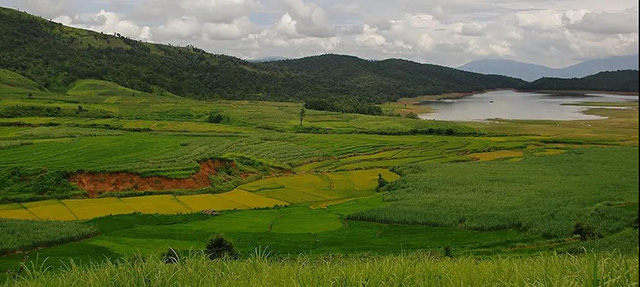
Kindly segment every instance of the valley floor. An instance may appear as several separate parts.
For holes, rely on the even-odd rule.
[[[456,123],[405,118],[308,111],[301,128],[297,114],[302,104],[290,103],[235,101],[198,102],[171,95],[146,94],[107,82],[91,80],[79,81],[63,95],[20,84],[13,74],[11,84],[0,77],[0,229],[0,257],[0,268],[9,285],[32,286],[77,285],[92,278],[94,286],[104,286],[107,281],[131,287],[145,279],[143,274],[155,274],[152,286],[182,285],[196,273],[210,274],[194,285],[254,285],[258,282],[271,282],[275,286],[320,282],[341,285],[464,285],[474,278],[486,285],[637,285],[638,261],[638,102],[629,109],[594,108],[587,112],[608,117],[604,120],[559,122],[553,121],[503,121]],[[203,249],[207,239],[219,232],[232,240],[240,253],[241,260],[207,262],[195,253]],[[163,264],[155,257],[171,248],[186,259],[178,264]],[[406,99],[387,107],[415,113]],[[223,278],[211,270],[225,270]],[[112,263],[123,258],[132,260],[117,264]],[[70,259],[80,268],[68,267]]]

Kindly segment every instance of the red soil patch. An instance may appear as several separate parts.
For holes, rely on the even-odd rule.
[[[211,186],[211,182],[208,176],[216,174],[218,169],[225,166],[236,167],[234,162],[229,162],[217,160],[208,160],[200,163],[200,170],[189,178],[183,179],[174,179],[160,176],[144,177],[137,174],[120,172],[112,173],[77,173],[71,176],[68,180],[74,183],[80,188],[88,192],[91,198],[103,192],[133,191],[153,191],[172,190],[199,189]]]

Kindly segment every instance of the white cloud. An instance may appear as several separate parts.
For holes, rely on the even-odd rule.
[[[289,9],[287,14],[295,21],[294,25],[298,33],[308,36],[317,37],[331,37],[335,35],[335,27],[331,25],[329,20],[323,8],[313,3],[306,3],[301,0],[283,0]]]
[[[168,20],[166,24],[160,25],[157,29],[157,34],[163,39],[169,40],[173,39],[182,40],[190,39],[195,40],[201,36],[200,25],[195,17],[182,17]]]
[[[362,34],[355,36],[355,41],[365,46],[370,47],[376,47],[385,44],[386,40],[384,37],[378,34],[377,28],[372,28],[365,24],[363,28]]]
[[[214,40],[236,40],[244,38],[248,36],[254,30],[254,26],[252,22],[246,17],[240,17],[242,18],[235,19],[230,23],[205,23],[203,27],[203,32],[207,39]]]
[[[484,35],[484,27],[481,25],[477,23],[464,23],[463,25],[462,23],[462,27],[460,30],[460,34],[466,36],[480,36]]]
[[[552,30],[560,28],[562,25],[562,18],[563,14],[557,11],[549,10],[543,10],[541,11],[536,11],[520,12],[516,14],[516,17],[518,26],[524,28],[532,30]]]
[[[260,8],[261,6],[258,1],[250,0],[185,0],[180,2],[180,6],[186,14],[194,16],[199,20],[203,22],[226,23],[237,21],[238,18],[246,16],[250,13]]]
[[[629,10],[622,13],[610,13],[606,12],[600,13],[588,12],[584,14],[582,18],[574,23],[569,25],[569,28],[584,32],[604,34],[621,34],[638,33],[638,11]]]

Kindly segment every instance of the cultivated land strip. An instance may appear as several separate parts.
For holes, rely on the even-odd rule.
[[[109,197],[90,199],[70,199],[39,201],[21,204],[8,204],[0,205],[0,218],[52,220],[83,220],[110,215],[127,214],[137,212],[149,214],[174,214],[198,212],[206,210],[237,210],[285,206],[293,203],[314,205],[323,207],[373,195],[379,173],[392,182],[399,177],[387,170],[379,169],[361,171],[339,172],[328,174],[333,177],[340,177],[349,184],[335,186],[321,180],[327,174],[303,174],[263,179],[241,186],[232,191],[217,194],[177,195],[153,195],[121,198]],[[314,178],[318,181],[309,181]]]

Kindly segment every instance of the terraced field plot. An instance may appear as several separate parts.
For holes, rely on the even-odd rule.
[[[373,169],[371,170],[364,170],[344,172],[326,173],[306,173],[289,176],[270,178],[257,181],[241,186],[238,189],[254,192],[257,194],[291,203],[314,203],[332,201],[339,199],[356,198],[374,195],[377,184],[378,174],[382,175],[385,180],[390,181],[394,181],[400,177],[386,169]]]
[[[0,205],[0,218],[62,220],[82,220],[111,215],[132,213],[137,212],[149,214],[176,214],[196,212],[204,210],[224,210],[261,208],[287,205],[291,203],[315,203],[317,207],[340,203],[346,200],[370,196],[374,195],[379,173],[388,181],[397,180],[399,176],[387,170],[381,169],[369,170],[329,173],[324,174],[306,173],[289,176],[263,179],[243,185],[230,192],[215,194],[181,195],[158,195],[118,198],[76,199],[37,201],[28,203]]]
[[[523,156],[523,151],[502,150],[501,151],[497,151],[481,153],[477,153],[466,155],[469,157],[475,159],[479,161],[490,161],[499,159],[510,158],[518,158]]]
[[[534,140],[526,138],[514,138],[510,139],[500,138],[483,138],[479,139],[469,138],[449,138],[431,137],[428,141],[420,143],[414,143],[410,146],[398,147],[394,149],[380,152],[361,155],[351,156],[314,162],[295,167],[294,170],[298,172],[319,171],[340,171],[379,168],[388,168],[405,164],[420,163],[441,163],[446,162],[471,160],[472,158],[464,156],[470,152],[481,151],[495,149],[513,149],[524,148],[531,144],[535,144]]]
[[[158,195],[118,198],[75,199],[42,201],[19,204],[8,204],[0,205],[0,218],[55,220],[83,220],[111,215],[126,214],[137,212],[149,214],[174,214],[198,212],[204,210],[221,210],[242,209],[261,208],[288,205],[285,202],[239,190],[216,195],[208,194],[180,196],[168,195]]]

